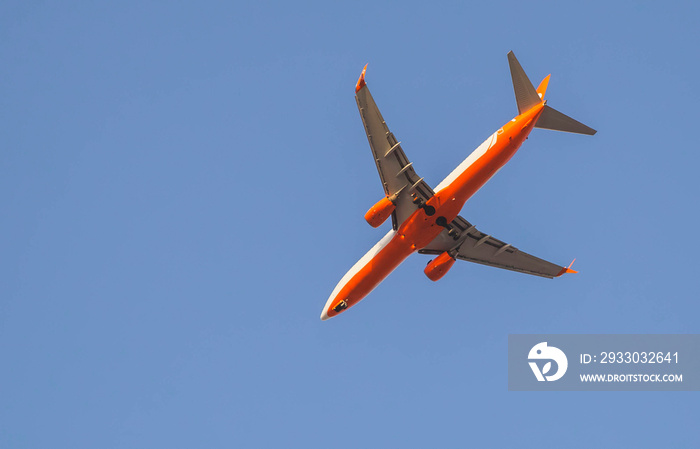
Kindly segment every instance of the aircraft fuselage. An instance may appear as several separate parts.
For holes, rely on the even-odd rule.
[[[356,304],[364,298],[412,253],[426,246],[444,230],[438,220],[442,218],[447,224],[455,219],[468,199],[473,195],[499,170],[511,159],[531,132],[544,108],[544,101],[512,119],[493,134],[435,188],[435,194],[425,203],[436,211],[428,216],[425,208],[420,208],[402,223],[396,231],[392,230],[383,238],[348,271],[335,288],[325,306],[320,319],[324,320],[341,313]]]

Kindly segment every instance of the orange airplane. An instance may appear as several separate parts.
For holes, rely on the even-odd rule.
[[[523,252],[478,230],[458,214],[467,200],[510,160],[534,128],[541,128],[590,135],[597,131],[549,107],[544,99],[550,76],[545,77],[536,90],[533,86],[513,53],[509,51],[508,58],[519,114],[489,137],[433,190],[416,172],[386,124],[365,83],[366,65],[356,85],[356,100],[386,196],[369,209],[364,217],[371,226],[378,227],[391,215],[393,225],[391,230],[350,269],[335,287],[323,309],[321,319],[326,320],[339,314],[356,304],[366,296],[413,252],[438,256],[428,263],[424,271],[429,279],[436,281],[443,277],[458,259],[549,278],[557,277],[567,273],[577,273],[570,267],[560,266]]]

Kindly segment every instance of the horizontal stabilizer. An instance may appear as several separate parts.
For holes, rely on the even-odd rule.
[[[537,128],[568,132],[589,135],[594,135],[597,131],[554,109],[549,106],[545,105],[543,110],[535,126]]]
[[[536,90],[518,61],[512,51],[507,54],[510,68],[513,85],[519,114],[521,114],[533,107],[537,105],[542,101]]]

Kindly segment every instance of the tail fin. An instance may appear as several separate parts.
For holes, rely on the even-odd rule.
[[[525,73],[512,51],[508,53],[508,58],[519,114],[521,114],[543,102],[550,76],[548,75],[540,84],[536,90]],[[544,109],[534,127],[539,128],[590,135],[594,135],[597,131],[569,117],[545,104]]]
[[[550,74],[542,80],[536,91],[541,99],[544,100],[544,96],[545,96],[551,74]]]

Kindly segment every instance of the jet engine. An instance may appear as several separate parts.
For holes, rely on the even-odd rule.
[[[386,221],[387,218],[392,214],[395,209],[395,204],[387,197],[383,198],[370,208],[365,215],[365,219],[371,226],[376,228]]]
[[[456,260],[448,251],[445,251],[436,258],[428,263],[424,271],[427,277],[433,281],[437,281],[443,277],[450,269],[452,267]]]

